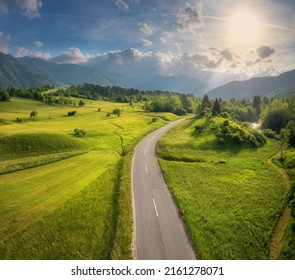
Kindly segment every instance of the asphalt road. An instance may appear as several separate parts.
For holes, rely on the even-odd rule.
[[[156,155],[156,146],[158,141],[164,133],[181,120],[169,124],[157,130],[144,138],[138,145],[135,150],[132,166],[133,202],[134,222],[135,220],[133,244],[134,258],[141,260],[163,260],[168,259],[172,260],[195,259],[195,255],[192,248],[189,237],[187,236],[184,224],[165,182]]]

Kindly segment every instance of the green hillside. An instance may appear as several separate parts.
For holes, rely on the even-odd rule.
[[[144,113],[140,104],[133,105],[133,110],[130,105],[109,102],[85,100],[85,106],[63,105],[50,106],[36,101],[12,97],[10,102],[0,102],[1,121],[0,126],[0,197],[0,259],[131,259],[132,218],[130,178],[131,150],[144,135],[176,118],[173,114],[161,113]],[[120,117],[111,113],[116,106],[122,110]],[[39,112],[35,118],[30,118],[30,114],[33,110]],[[76,129],[85,131],[85,135],[75,135]],[[69,117],[67,113],[76,110],[76,115]],[[16,119],[22,119],[21,123]],[[153,122],[154,117],[157,121]]]
[[[279,143],[269,139],[267,144],[258,148],[247,140],[252,132],[245,128],[238,128],[243,129],[244,141],[235,141],[231,138],[225,138],[220,142],[220,131],[226,120],[220,117],[214,117],[209,122],[204,119],[192,119],[184,122],[167,133],[160,142],[158,148],[160,163],[169,186],[183,216],[193,241],[198,256],[202,259],[267,259],[270,248],[270,240],[275,226],[285,205],[286,190],[281,176],[270,163],[269,158],[279,150]],[[239,125],[230,120],[228,125],[230,130]]]

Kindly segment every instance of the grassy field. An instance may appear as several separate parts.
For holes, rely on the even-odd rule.
[[[143,112],[138,103],[133,111],[129,105],[108,102],[85,100],[85,107],[65,106],[51,106],[35,101],[13,97],[10,103],[0,103],[0,222],[0,259],[131,259],[132,217],[130,179],[130,170],[131,154],[129,153],[142,137],[176,117],[170,114],[151,114]],[[74,133],[75,128],[87,130],[86,137],[77,137]],[[123,111],[120,117],[113,115],[106,117],[117,107]],[[33,109],[39,113],[35,119],[30,119],[30,113]],[[67,112],[76,110],[76,116],[67,117]],[[152,122],[152,117],[157,117],[157,122]],[[17,117],[23,122],[16,122]]]
[[[161,166],[164,172],[165,178],[180,209],[192,238],[194,246],[200,259],[267,259],[270,246],[271,236],[285,203],[286,191],[281,175],[270,164],[268,159],[279,150],[279,143],[270,140],[264,147],[254,148],[249,145],[240,145],[232,143],[219,144],[214,134],[215,124],[225,121],[220,118],[215,118],[212,124],[208,125],[206,129],[196,131],[195,127],[204,126],[204,120],[187,120],[170,131],[163,137],[158,146]]]

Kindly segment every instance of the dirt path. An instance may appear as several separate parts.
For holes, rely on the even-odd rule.
[[[274,260],[277,259],[280,253],[282,245],[282,238],[285,230],[288,225],[288,224],[290,217],[290,210],[288,206],[286,206],[282,212],[282,213],[276,225],[273,233],[271,238],[270,249],[268,257],[268,259]],[[286,189],[289,189],[290,183],[290,178],[285,169],[281,168],[272,162],[272,159],[277,156],[280,152],[279,152],[273,156],[269,159],[269,163],[282,175]]]

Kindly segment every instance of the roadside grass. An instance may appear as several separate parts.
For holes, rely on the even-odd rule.
[[[130,168],[133,148],[145,135],[172,120],[179,118],[170,113],[144,113],[139,103],[132,109],[130,105],[99,101],[85,100],[85,106],[51,106],[31,100],[12,97],[11,102],[0,103],[0,198],[0,259],[131,259],[132,225],[132,202],[130,186],[131,175]],[[87,130],[85,137],[79,137],[74,134],[75,128]],[[107,117],[116,107],[122,110],[120,118],[113,114]],[[35,119],[29,119],[30,113],[33,109],[39,113]],[[77,110],[76,116],[67,117],[67,112]],[[17,122],[16,117],[23,118],[23,122]],[[154,117],[158,118],[156,122],[151,121]]]
[[[290,208],[291,204],[291,200],[288,204],[286,211],[289,212],[288,220],[285,220],[285,224],[286,228],[281,234],[281,249],[278,259],[289,260],[295,260],[295,236],[294,231],[295,217],[289,214],[292,213]],[[286,171],[288,175],[291,182],[289,191],[290,191],[289,197],[292,198],[292,185],[295,181],[295,149],[292,147],[288,147],[285,153],[286,157],[284,161],[280,159],[280,153],[275,157],[273,158],[273,162]],[[294,193],[293,196],[294,199]]]
[[[204,120],[187,120],[169,131],[160,141],[158,146],[159,160],[165,178],[182,214],[193,241],[198,257],[202,259],[267,259],[269,250],[271,236],[285,203],[286,192],[281,175],[268,163],[268,158],[274,154],[279,148],[279,143],[270,140],[263,148],[253,148],[248,145],[239,145],[232,143],[219,144],[211,126],[201,130],[195,128],[203,125]],[[215,122],[221,121],[216,117]]]

